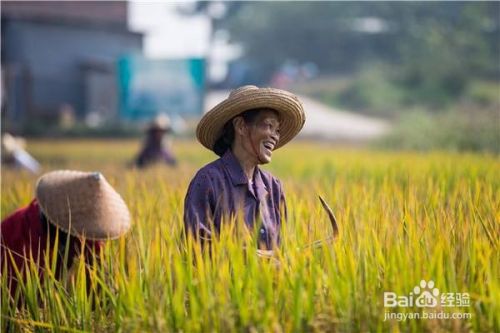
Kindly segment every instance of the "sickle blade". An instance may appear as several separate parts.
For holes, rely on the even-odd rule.
[[[336,219],[334,214],[331,208],[330,207],[324,200],[320,195],[318,195],[319,199],[320,200],[323,207],[327,213],[328,216],[332,226],[333,232],[333,236],[335,237],[338,235],[339,231]]]

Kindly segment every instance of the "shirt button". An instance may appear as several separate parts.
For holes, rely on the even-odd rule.
[[[261,234],[265,234],[265,229],[263,228],[261,228],[260,231]]]

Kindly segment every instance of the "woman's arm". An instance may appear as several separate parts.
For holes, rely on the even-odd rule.
[[[212,231],[211,227],[213,223],[214,215],[215,201],[214,188],[210,177],[207,172],[200,171],[190,183],[185,199],[184,206],[184,224],[186,235],[190,235],[197,239],[204,241],[211,239]]]

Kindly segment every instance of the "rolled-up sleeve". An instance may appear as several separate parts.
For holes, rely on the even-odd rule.
[[[184,207],[184,225],[187,234],[190,234],[196,238],[210,239],[211,235],[211,225],[213,221],[215,202],[213,187],[211,179],[206,171],[200,170],[193,179],[190,184],[185,198]]]

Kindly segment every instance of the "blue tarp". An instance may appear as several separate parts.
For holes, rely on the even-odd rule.
[[[200,58],[172,60],[147,59],[136,55],[121,57],[118,62],[118,78],[120,106],[120,119],[132,120],[150,119],[159,113],[192,117],[202,115],[205,77],[205,60]]]

